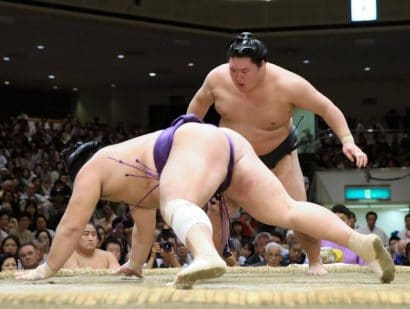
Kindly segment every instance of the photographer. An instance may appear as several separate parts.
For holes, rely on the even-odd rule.
[[[181,266],[178,260],[177,256],[175,252],[176,242],[176,237],[168,225],[164,225],[163,229],[154,242],[152,247],[150,256],[147,262],[146,268],[180,268]]]

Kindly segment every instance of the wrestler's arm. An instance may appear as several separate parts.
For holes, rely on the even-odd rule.
[[[79,239],[86,225],[89,221],[100,197],[101,188],[99,175],[90,165],[86,166],[81,169],[76,178],[74,185],[72,194],[65,212],[58,226],[47,258],[47,262],[41,265],[37,268],[28,272],[16,272],[16,279],[32,279],[30,280],[42,279],[53,276],[67,261],[73,253],[77,245]]]
[[[112,273],[115,274],[135,275],[142,278],[142,268],[152,247],[155,234],[156,214],[156,209],[136,208],[132,212],[132,216],[134,221],[134,225],[132,233],[131,250],[128,261]]]
[[[357,154],[364,154],[355,144],[346,120],[340,109],[329,99],[312,86],[310,83],[301,77],[296,77],[291,79],[291,82],[286,87],[293,104],[299,108],[311,111],[320,116],[329,126],[337,136],[343,145],[343,152],[351,162],[356,158],[356,165],[359,167],[367,165],[367,156],[365,155],[358,158]]]
[[[193,113],[200,118],[203,119],[208,111],[210,107],[215,101],[212,91],[212,83],[213,78],[212,76],[212,72],[208,74],[208,75],[203,84],[196,93],[189,104],[187,111],[187,113]]]

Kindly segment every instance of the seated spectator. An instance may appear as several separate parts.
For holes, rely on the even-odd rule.
[[[10,235],[6,237],[1,244],[0,253],[3,254],[9,254],[13,255],[17,257],[18,250],[20,246],[20,243],[18,238],[17,237],[13,235]]]
[[[271,241],[271,236],[269,233],[265,232],[260,232],[262,233],[258,233],[255,237],[254,243],[255,249],[255,253],[246,260],[244,264],[247,266],[252,266],[256,264],[260,265],[261,263],[265,261],[265,245]]]
[[[127,230],[122,218],[118,217],[112,221],[112,226],[111,235],[107,234],[106,232],[106,237],[114,238],[119,241],[122,245],[126,254],[129,252],[129,243],[128,238],[129,240],[129,235],[127,234]]]
[[[355,253],[349,249],[345,247],[335,243],[325,240],[321,240],[321,248],[329,248],[336,249],[340,250],[343,254],[343,263],[350,264],[357,264],[364,265],[364,261]],[[351,216],[351,212],[345,205],[341,204],[336,204],[331,209],[342,221],[349,225],[349,220]]]
[[[0,271],[8,271],[17,270],[17,264],[18,266],[17,259],[14,255],[6,254],[8,255],[3,255],[0,259]]]
[[[231,228],[230,235],[230,239],[232,239],[240,244],[243,238],[242,234],[243,230],[243,223],[237,220],[231,222]]]
[[[18,258],[21,264],[21,268],[24,269],[34,269],[38,267],[40,265],[41,259],[39,252],[37,248],[33,243],[29,242],[21,245],[18,251]]]
[[[38,215],[35,221],[35,228],[33,232],[34,236],[38,231],[47,230],[51,237],[53,238],[55,234],[55,231],[49,228],[48,227],[48,220],[42,215]]]
[[[241,266],[245,265],[245,261],[251,256],[255,254],[255,249],[253,243],[250,241],[245,241],[242,245],[239,255],[238,262],[239,265]]]
[[[296,242],[298,241],[295,234],[293,230],[291,230],[291,229],[287,231],[286,234],[285,238],[286,242],[286,247],[288,248],[290,242]]]
[[[27,201],[24,208],[24,212],[28,214],[30,217],[30,224],[28,228],[30,231],[34,231],[35,229],[35,227],[36,219],[38,215],[37,202],[35,198],[32,197],[27,200]]]
[[[406,215],[404,219],[405,223],[405,229],[401,231],[398,235],[399,238],[402,239],[406,239],[410,240],[410,213],[406,214]]]
[[[242,236],[244,240],[247,239],[249,240],[255,238],[258,230],[258,225],[257,221],[250,216],[245,210],[242,210],[240,215],[239,220],[242,224],[243,225]]]
[[[397,265],[404,265],[406,262],[406,249],[407,245],[410,241],[409,241],[406,239],[400,239],[398,243],[398,254],[397,252],[396,257],[394,260],[394,264]]]
[[[303,251],[301,244],[297,241],[292,241],[288,244],[289,248],[289,253],[285,254],[283,263],[284,265],[297,264],[303,264],[305,263],[306,255]]]
[[[410,242],[407,242],[407,244],[405,250],[405,258],[403,264],[404,265],[406,266],[410,266]]]
[[[23,213],[19,215],[18,220],[17,228],[10,230],[9,234],[17,236],[21,244],[22,243],[27,243],[32,241],[33,237],[32,232],[27,228],[29,227],[31,223],[30,218],[30,214],[23,212]]]
[[[115,256],[112,252],[105,251],[97,248],[97,244],[98,242],[96,228],[92,223],[88,223],[77,244],[77,248],[72,255],[65,264],[62,268],[69,268],[73,269],[86,267],[96,269],[114,269],[120,266]]]
[[[8,226],[10,219],[10,211],[5,209],[1,209],[0,212],[0,244],[8,235],[9,229],[8,231]]]
[[[125,253],[121,243],[115,239],[113,238],[107,238],[109,239],[105,240],[100,249],[103,250],[113,253],[119,263],[119,264],[123,264],[125,261]]]
[[[394,235],[390,237],[387,249],[391,256],[393,260],[394,261],[399,253],[398,248],[398,244],[400,240],[401,239],[397,236]]]
[[[34,234],[34,238],[33,242],[36,246],[38,249],[41,256],[41,260],[47,261],[46,260],[51,246],[52,240],[52,238],[48,230],[39,230]]]
[[[112,225],[113,220],[117,218],[116,214],[115,214],[113,206],[111,202],[105,201],[103,202],[102,213],[102,217],[99,219],[95,220],[95,224],[103,227],[107,235],[110,235],[113,228]]]
[[[271,267],[275,267],[286,266],[285,262],[284,264],[283,250],[282,246],[276,242],[271,242],[266,245],[265,249],[266,253],[266,260],[264,264]]]
[[[104,243],[107,239],[107,236],[105,230],[102,226],[98,225],[96,225],[96,229],[98,238],[98,241],[97,248],[101,248]],[[108,238],[112,238],[114,237],[110,237]]]

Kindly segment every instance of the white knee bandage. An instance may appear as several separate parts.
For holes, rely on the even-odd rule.
[[[202,223],[208,226],[212,233],[212,226],[210,221],[207,215],[201,208],[194,204],[186,200],[182,199],[176,199],[167,203],[164,208],[163,214],[165,222],[172,227],[173,230],[181,242],[182,241],[186,246],[186,236],[190,228],[194,225],[198,223]]]

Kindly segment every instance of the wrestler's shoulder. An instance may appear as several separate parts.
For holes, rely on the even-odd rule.
[[[209,80],[227,78],[225,77],[229,75],[229,66],[227,63],[223,64],[222,64],[214,68],[208,73],[207,78]]]

